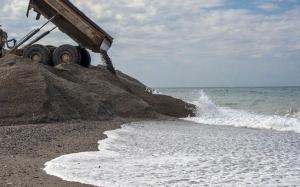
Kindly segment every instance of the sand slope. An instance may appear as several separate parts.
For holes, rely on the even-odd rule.
[[[0,60],[0,124],[34,123],[52,122],[74,120],[108,120],[117,117],[152,118],[158,118],[164,115],[175,117],[185,117],[189,115],[193,115],[194,106],[168,96],[154,95],[146,91],[147,87],[138,81],[120,72],[115,76],[108,72],[105,67],[101,66],[88,68],[82,68],[81,66],[73,64],[65,64],[54,67],[50,67],[35,63],[23,58],[11,55]]]

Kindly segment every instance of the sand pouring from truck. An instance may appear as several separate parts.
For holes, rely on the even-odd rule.
[[[28,18],[30,10],[34,10],[37,13],[36,20],[39,20],[41,15],[45,17],[48,21],[39,28],[34,30],[29,33],[17,43],[15,39],[8,40],[6,32],[0,29],[0,35],[1,41],[0,50],[1,48],[0,58],[8,54],[14,54],[28,58],[36,62],[51,66],[63,63],[74,63],[79,64],[85,67],[89,67],[91,63],[91,59],[88,49],[96,53],[100,53],[107,66],[107,68],[111,73],[116,74],[116,73],[110,58],[107,53],[113,42],[113,38],[72,4],[69,0],[30,0],[28,5],[27,16]],[[38,44],[37,43],[57,28],[63,32],[76,42],[80,46],[73,46],[69,44],[64,44],[58,47]],[[51,29],[37,36],[36,36],[44,27],[50,23],[51,21],[55,26]],[[5,45],[7,46],[8,50],[4,50]]]

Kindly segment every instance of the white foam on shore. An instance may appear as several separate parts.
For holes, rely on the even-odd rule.
[[[293,117],[289,116],[270,115],[258,114],[252,112],[234,109],[223,107],[217,106],[202,90],[199,95],[199,99],[193,103],[197,106],[197,116],[195,117],[184,119],[202,124],[232,126],[239,127],[257,128],[262,129],[269,129],[281,131],[292,131],[300,133],[300,119],[295,114]]]
[[[300,184],[300,146],[300,138],[298,134],[292,133],[275,133],[271,131],[266,131],[228,127],[208,126],[185,122],[147,122],[122,125],[122,129],[106,132],[108,138],[99,142],[99,152],[88,152],[65,155],[47,162],[44,170],[49,174],[56,176],[68,181],[78,182],[95,186],[110,187],[118,186],[127,187],[150,186],[265,186],[290,186]]]

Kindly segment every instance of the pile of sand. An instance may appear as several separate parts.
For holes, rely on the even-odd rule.
[[[105,67],[101,66],[86,68],[73,64],[65,64],[51,67],[35,63],[17,56],[10,55],[0,60],[0,125],[6,125],[20,123],[32,123],[53,122],[73,120],[107,120],[116,117],[141,118],[158,118],[164,115],[175,117],[184,117],[192,115],[195,107],[180,100],[167,96],[159,95],[155,95],[146,91],[146,86],[134,79],[118,71],[116,76],[112,75]]]

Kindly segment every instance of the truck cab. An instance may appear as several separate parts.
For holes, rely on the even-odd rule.
[[[1,59],[4,55],[5,49],[3,48],[8,47],[6,48],[11,49],[15,47],[17,41],[15,41],[17,40],[13,38],[13,39],[8,40],[8,36],[6,32],[5,31],[1,29],[1,24],[0,27],[0,57]]]
[[[7,39],[7,33],[0,28],[0,59],[2,57],[4,53],[4,49]]]

